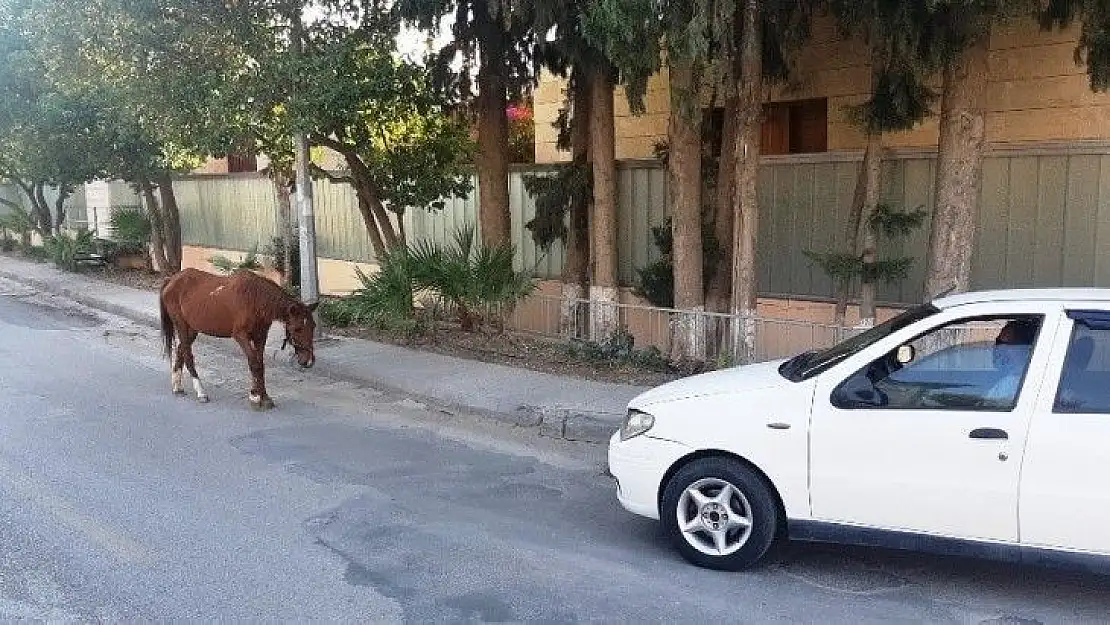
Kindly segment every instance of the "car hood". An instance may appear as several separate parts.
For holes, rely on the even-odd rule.
[[[779,373],[778,368],[786,359],[780,359],[756,364],[736,367],[692,376],[658,386],[638,395],[630,401],[628,407],[634,409],[693,397],[706,396],[728,393],[757,391],[792,384]]]

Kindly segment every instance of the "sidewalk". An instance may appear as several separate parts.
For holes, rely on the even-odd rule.
[[[568,440],[604,443],[619,426],[628,401],[646,388],[571,378],[448,356],[348,337],[329,337],[317,345],[317,362],[312,372],[405,395],[441,409],[479,415],[517,425],[540,428],[543,434]],[[160,325],[157,296],[151,292],[96,280],[58,270],[50,265],[0,256],[0,276],[156,328]],[[282,334],[279,323],[274,323],[267,346],[268,359],[273,364],[286,364],[289,356],[279,351]],[[226,341],[208,339],[213,346]]]

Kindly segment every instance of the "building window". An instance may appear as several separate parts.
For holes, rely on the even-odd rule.
[[[769,103],[764,106],[764,118],[761,135],[761,153],[767,155],[827,152],[828,107],[826,98]],[[724,108],[718,107],[707,111],[703,121],[703,146],[708,155],[719,155],[723,136]]]
[[[827,98],[769,103],[764,108],[765,117],[762,129],[761,146],[761,153],[769,155],[823,152],[827,151]]]

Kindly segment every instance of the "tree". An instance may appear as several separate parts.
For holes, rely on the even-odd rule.
[[[509,140],[506,108],[510,98],[515,100],[523,87],[533,82],[531,67],[532,17],[529,3],[518,3],[505,0],[399,0],[396,7],[404,20],[427,31],[438,31],[444,18],[453,17],[452,40],[434,55],[433,64],[438,84],[464,99],[475,104],[478,129],[477,166],[480,192],[479,215],[481,238],[486,244],[495,245],[508,242],[510,235],[510,213],[508,191]],[[470,71],[477,61],[477,101],[470,94]],[[461,56],[461,72],[452,71],[451,66]]]
[[[0,175],[14,182],[26,197],[39,234],[45,238],[59,231],[65,218],[64,203],[78,185],[98,175],[98,159],[106,138],[102,131],[101,113],[92,101],[60,92],[48,80],[43,65],[26,33],[35,27],[23,4],[8,2],[0,8],[0,128]],[[52,207],[47,199],[47,188],[57,192]]]
[[[587,37],[612,60],[623,76],[631,109],[643,111],[642,98],[647,79],[661,67],[663,54],[667,57],[670,95],[669,139],[667,161],[672,225],[675,307],[695,314],[678,316],[672,343],[672,358],[701,360],[705,358],[704,330],[698,322],[704,309],[701,190],[701,164],[702,72],[707,62],[707,43],[710,38],[707,5],[682,2],[655,3],[648,0],[596,0],[587,9]],[[603,113],[595,108],[594,120],[611,119],[611,108]],[[595,159],[595,189],[598,181]],[[595,201],[595,211],[602,212]]]
[[[743,362],[752,362],[756,356],[757,283],[758,191],[758,169],[760,154],[760,142],[766,84],[772,80],[784,80],[788,75],[787,53],[792,47],[800,45],[808,38],[813,6],[808,2],[760,2],[756,0],[744,0],[735,4],[734,17],[728,30],[733,36],[724,40],[732,47],[734,62],[727,66],[730,81],[737,99],[732,153],[733,165],[731,180],[718,181],[732,191],[732,235],[727,243],[731,273],[731,311],[733,318],[733,353]]]
[[[129,181],[143,194],[155,226],[152,241],[161,270],[172,274],[181,267],[181,238],[179,212],[172,182],[173,175],[196,168],[226,137],[221,110],[213,104],[215,98],[246,65],[248,57],[240,44],[240,6],[211,0],[144,1],[98,0],[80,5],[52,0],[26,0],[42,26],[36,33],[36,44],[51,81],[65,93],[80,94],[102,105],[116,137],[106,161],[105,175]]]
[[[311,144],[329,148],[342,156],[348,167],[345,173],[320,172],[334,182],[350,184],[355,190],[359,208],[375,252],[380,255],[404,241],[403,217],[406,207],[441,209],[450,195],[464,196],[471,186],[465,167],[472,151],[465,125],[446,111],[442,99],[431,89],[429,72],[419,65],[395,58],[393,37],[379,24],[363,23],[350,28],[321,25],[307,30],[305,53],[298,58],[281,58],[266,82],[271,85],[293,84],[297,91],[288,98],[289,125],[306,133]]]
[[[593,203],[593,168],[590,155],[592,98],[589,77],[589,62],[600,53],[587,42],[582,32],[583,10],[587,4],[581,0],[552,0],[536,3],[536,31],[552,33],[537,46],[537,63],[553,74],[567,79],[565,103],[553,125],[558,130],[556,146],[558,150],[570,152],[570,162],[557,168],[554,174],[525,175],[524,186],[536,199],[536,217],[525,225],[538,246],[547,249],[556,241],[564,242],[565,260],[562,275],[562,302],[560,308],[560,332],[570,337],[579,337],[585,323],[578,304],[589,295],[591,248],[590,214]]]
[[[876,282],[903,278],[906,268],[902,262],[880,262],[877,258],[878,232],[893,222],[883,217],[897,214],[880,210],[882,151],[882,135],[886,133],[912,129],[927,117],[936,95],[925,84],[930,70],[918,57],[922,22],[928,18],[921,3],[908,3],[895,0],[832,0],[829,7],[837,19],[844,37],[858,37],[868,46],[871,63],[871,94],[867,101],[853,110],[854,121],[866,132],[866,146],[841,253],[818,255],[813,258],[837,281],[836,325],[843,324],[850,285],[854,280],[860,280],[860,325],[874,325]],[[917,213],[911,213],[912,219],[919,218]],[[895,227],[892,232],[904,232]]]

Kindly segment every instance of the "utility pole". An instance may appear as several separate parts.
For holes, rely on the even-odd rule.
[[[318,266],[316,252],[316,242],[312,182],[309,171],[309,151],[305,132],[297,131],[294,136],[295,153],[296,197],[298,209],[300,263],[301,300],[308,306],[319,302]],[[298,56],[303,52],[303,37],[302,8],[300,0],[295,0],[294,4],[295,10],[291,16],[292,22],[292,41],[293,49]],[[322,336],[318,309],[314,314],[317,339]],[[297,92],[294,84],[294,98]]]

